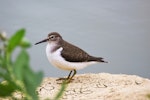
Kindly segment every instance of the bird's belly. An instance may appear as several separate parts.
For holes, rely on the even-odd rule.
[[[89,65],[96,63],[97,62],[70,62],[65,60],[61,55],[62,48],[59,48],[59,49],[52,53],[51,53],[47,51],[46,52],[49,62],[54,66],[64,70],[74,70],[74,69],[78,70],[83,68]]]
[[[77,70],[82,69],[87,66],[95,62],[88,63],[90,62],[86,62],[78,63],[65,61],[63,58],[62,60],[56,59],[49,59],[50,63],[56,67],[57,67],[64,70],[72,70],[76,69]]]

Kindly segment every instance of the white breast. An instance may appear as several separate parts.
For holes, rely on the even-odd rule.
[[[66,61],[63,57],[62,59],[61,52],[63,49],[62,47],[61,47],[55,51],[53,52],[51,52],[55,45],[53,44],[49,44],[48,42],[46,49],[46,54],[50,63],[56,67],[57,67],[64,70],[70,70],[77,69],[75,70],[81,69],[89,65],[97,63],[97,62],[92,61],[94,62],[80,62],[82,63],[74,62],[70,62]]]

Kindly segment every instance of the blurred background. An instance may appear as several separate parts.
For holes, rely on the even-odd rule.
[[[0,30],[6,32],[9,37],[17,30],[21,28],[25,28],[27,32],[26,37],[32,42],[32,47],[28,50],[30,54],[31,60],[31,64],[32,68],[36,71],[40,70],[44,71],[45,77],[60,77],[68,75],[69,71],[64,71],[54,67],[48,62],[45,51],[47,42],[39,45],[33,45],[37,42],[47,37],[47,34],[54,31],[58,32],[62,35],[65,40],[83,49],[90,54],[94,56],[99,56],[105,58],[105,60],[109,62],[108,64],[98,64],[90,66],[82,70],[77,71],[81,74],[86,73],[102,73],[125,74],[138,75],[143,77],[150,78],[150,5],[150,0],[115,0],[111,1],[105,0],[77,0],[73,1],[69,0],[62,0],[58,1],[54,0],[28,0],[24,1],[20,0],[0,0]]]

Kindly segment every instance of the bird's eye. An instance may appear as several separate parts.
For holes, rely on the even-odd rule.
[[[50,38],[52,40],[54,40],[56,37],[53,35],[51,35]]]

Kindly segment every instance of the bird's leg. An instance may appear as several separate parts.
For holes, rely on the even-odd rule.
[[[67,78],[68,80],[70,78],[72,71],[73,70],[71,70]]]
[[[71,78],[69,73],[69,77],[67,81],[70,82],[77,72],[74,68],[73,72],[74,70],[73,76],[72,74]]]
[[[74,72],[71,78],[69,79],[72,79],[75,75],[77,72],[75,69],[73,70]]]
[[[73,78],[77,72],[75,69],[73,70],[71,70],[67,78],[61,78],[57,79],[57,81],[61,80],[65,80],[67,83],[72,82],[70,81],[74,79]],[[72,76],[71,75],[74,70],[74,72]]]
[[[73,70],[71,70],[67,78],[60,78],[55,81],[64,80],[68,80],[70,78],[72,71]]]

